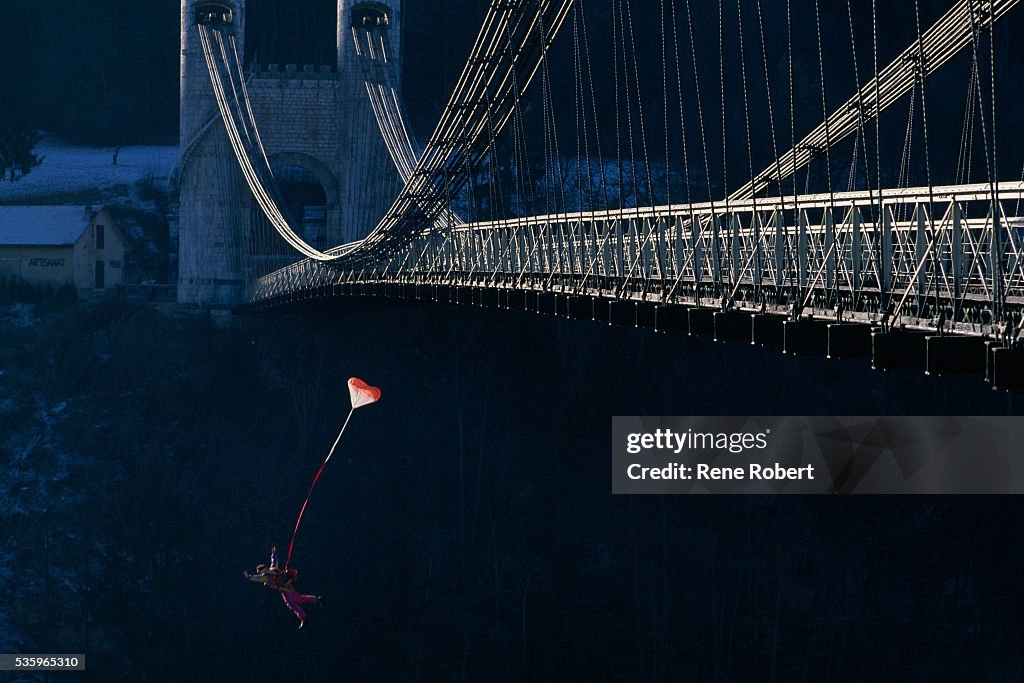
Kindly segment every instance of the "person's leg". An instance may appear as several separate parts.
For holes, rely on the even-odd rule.
[[[282,598],[286,605],[296,616],[300,621],[300,629],[304,622],[306,614],[300,605],[300,602],[296,600],[297,594],[283,591],[281,593]]]

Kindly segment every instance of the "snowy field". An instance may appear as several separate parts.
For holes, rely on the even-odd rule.
[[[94,201],[122,194],[141,180],[151,180],[159,188],[164,188],[176,162],[178,151],[177,146],[125,146],[120,150],[117,166],[112,165],[114,147],[102,148],[71,145],[46,135],[35,148],[35,154],[42,159],[42,164],[16,183],[0,182],[0,203],[28,203],[35,200],[53,200],[64,199],[72,203],[79,197]]]

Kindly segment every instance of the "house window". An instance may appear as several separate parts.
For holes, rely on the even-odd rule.
[[[95,262],[95,289],[105,289],[105,281],[104,262],[100,260]]]
[[[103,225],[95,225],[95,245],[97,249],[104,249],[105,239],[105,231]]]

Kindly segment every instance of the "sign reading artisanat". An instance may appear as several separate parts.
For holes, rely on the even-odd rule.
[[[56,258],[36,257],[29,260],[28,265],[32,267],[64,267],[66,259],[64,258]]]

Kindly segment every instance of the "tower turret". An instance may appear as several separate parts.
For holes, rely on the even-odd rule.
[[[339,73],[362,74],[356,61],[357,57],[352,36],[352,29],[373,25],[386,27],[397,68],[401,63],[401,18],[400,14],[401,0],[338,0],[337,17],[337,64]]]
[[[196,135],[217,110],[197,27],[198,23],[226,24],[231,26],[236,37],[240,57],[244,52],[244,32],[245,0],[182,0],[181,7],[180,111],[179,122],[180,153],[184,154],[194,140]]]

